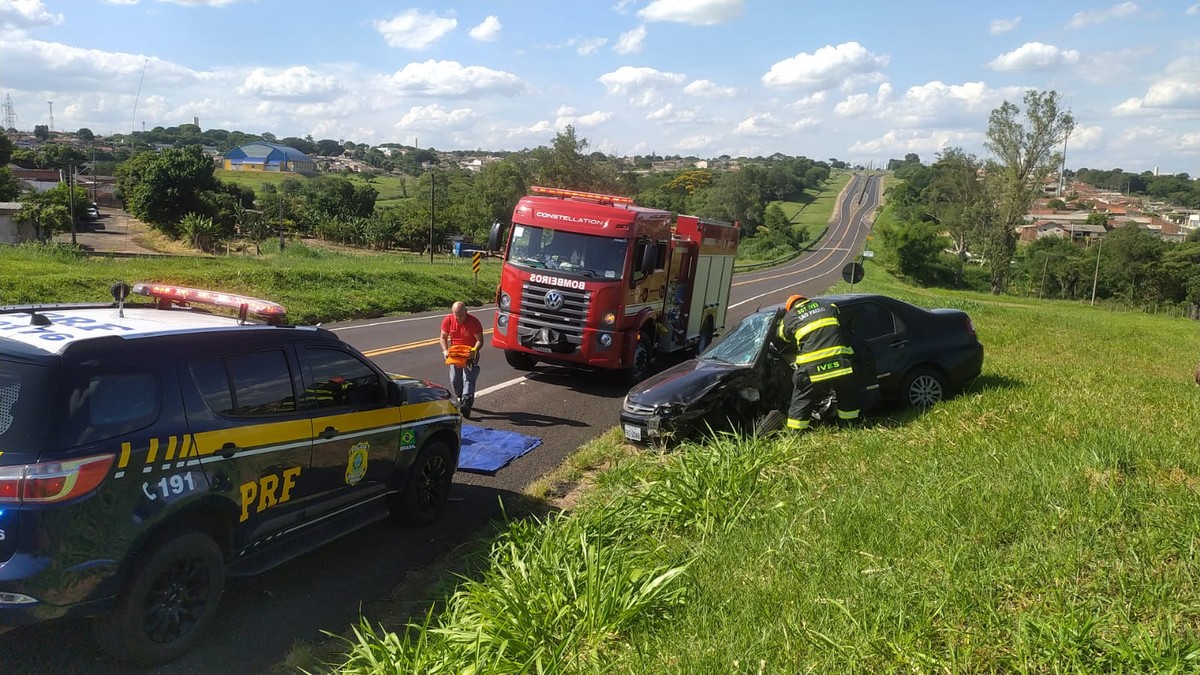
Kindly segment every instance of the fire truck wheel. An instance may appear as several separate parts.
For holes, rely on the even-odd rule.
[[[505,350],[504,354],[507,362],[512,368],[519,370],[530,370],[534,368],[535,362],[533,358],[524,353],[511,350]]]
[[[631,385],[641,382],[648,374],[652,358],[652,353],[649,341],[644,338],[636,342],[631,366],[624,373],[626,382]]]
[[[697,344],[697,354],[703,353],[711,344],[713,340],[715,332],[712,318],[711,316],[705,319]]]

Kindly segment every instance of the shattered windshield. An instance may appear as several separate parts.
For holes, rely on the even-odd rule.
[[[535,269],[547,269],[603,279],[620,279],[623,275],[627,243],[625,239],[581,234],[558,230],[515,224],[507,256],[509,262],[519,266]]]
[[[745,318],[724,335],[699,357],[701,360],[714,361],[742,366],[751,365],[760,353],[774,323],[775,311],[755,313]]]

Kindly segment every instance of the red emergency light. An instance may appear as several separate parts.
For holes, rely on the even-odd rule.
[[[286,317],[286,310],[282,305],[253,297],[201,289],[162,284],[138,283],[133,286],[133,293],[171,302],[208,304],[242,311],[276,320],[280,320]]]
[[[532,193],[550,196],[554,196],[568,198],[578,198],[591,200],[603,203],[618,204],[633,204],[633,198],[619,196],[585,192],[565,189],[533,186],[529,189]]]

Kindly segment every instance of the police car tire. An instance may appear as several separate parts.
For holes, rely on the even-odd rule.
[[[200,639],[216,614],[225,582],[225,563],[221,550],[211,537],[197,532],[186,531],[153,545],[139,557],[119,597],[116,609],[109,615],[99,617],[95,623],[97,641],[103,649],[119,660],[145,666],[160,664],[176,658],[186,652]],[[168,584],[167,593],[174,595],[180,590],[177,586],[182,584],[195,594],[195,601],[200,604],[184,620],[189,623],[178,635],[152,637],[145,629],[154,593],[164,593],[163,584]]]
[[[393,517],[407,525],[417,527],[430,525],[437,520],[445,504],[452,485],[455,468],[453,454],[446,445],[438,441],[432,441],[422,449],[409,472],[405,489],[390,502]]]

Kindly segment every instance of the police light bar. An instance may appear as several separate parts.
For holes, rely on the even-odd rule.
[[[138,283],[133,288],[133,293],[173,302],[209,304],[242,311],[243,307],[247,313],[278,319],[286,318],[286,310],[282,305],[272,302],[248,296],[163,284]]]
[[[555,196],[567,198],[579,198],[615,204],[633,204],[633,198],[619,196],[585,192],[556,188],[552,188],[536,186],[531,186],[530,190],[532,193],[550,196]]]

